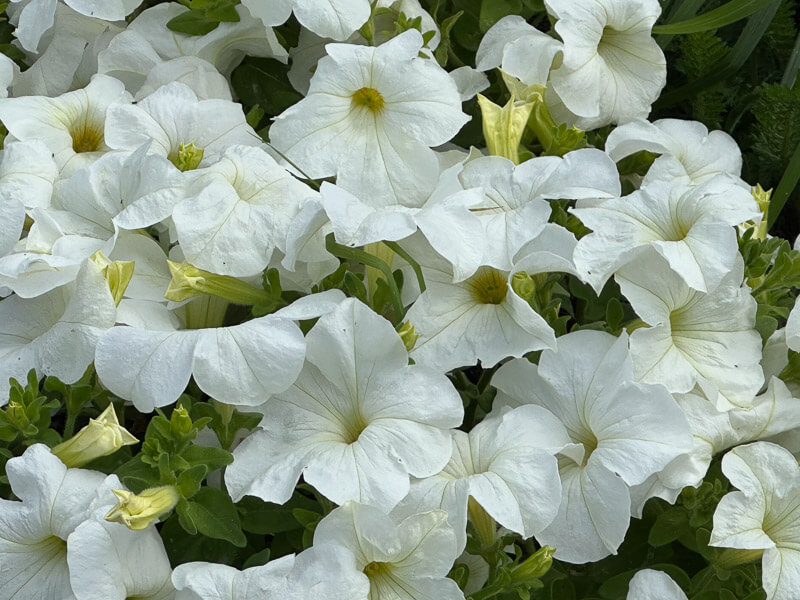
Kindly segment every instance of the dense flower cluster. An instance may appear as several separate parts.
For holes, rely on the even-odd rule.
[[[7,131],[0,160],[0,382],[26,382],[30,370],[67,390],[87,383],[108,409],[73,436],[77,408],[70,404],[62,441],[21,427],[27,447],[4,456],[11,497],[0,501],[0,598],[62,600],[308,598],[391,600],[460,600],[533,590],[554,560],[581,565],[615,555],[650,498],[674,503],[683,489],[700,487],[716,454],[732,486],[715,511],[709,545],[761,558],[767,600],[791,600],[800,588],[800,471],[797,461],[800,403],[782,372],[800,346],[800,308],[769,337],[757,328],[756,282],[740,249],[745,241],[765,241],[766,194],[741,180],[742,156],[731,136],[685,120],[645,120],[666,82],[666,59],[650,33],[662,10],[657,0],[544,0],[553,30],[541,30],[514,14],[498,20],[483,37],[473,66],[446,71],[433,55],[446,33],[416,0],[240,0],[209,32],[178,33],[173,25],[195,12],[182,4],[136,0],[12,0],[7,11],[26,70],[0,54],[0,119]],[[167,514],[177,514],[176,528],[246,546],[236,507],[250,500],[285,506],[300,494],[323,508],[308,519],[302,552],[276,546],[240,570],[191,550],[177,562],[165,549]],[[230,87],[231,73],[246,55],[292,64],[287,79],[303,96],[258,131],[259,108],[245,113]],[[510,99],[504,107],[479,94],[485,148],[460,148],[451,141],[470,119],[462,105],[490,86],[486,72],[499,68]],[[563,306],[577,288],[596,298],[611,294],[620,316],[585,328]],[[685,599],[681,587],[661,571],[643,570],[631,576],[628,599]],[[30,420],[43,401],[1,385],[2,423]],[[470,400],[453,371],[478,364],[482,377]],[[293,17],[302,31],[290,51],[273,30]],[[645,164],[640,174],[622,173],[619,164],[631,158]],[[141,450],[130,429],[151,420]],[[258,415],[249,427],[223,428],[252,412]],[[534,132],[537,157],[521,145]],[[585,134],[604,127],[604,146]],[[282,518],[309,514],[293,505]]]

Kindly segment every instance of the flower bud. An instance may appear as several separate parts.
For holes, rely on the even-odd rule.
[[[552,558],[556,549],[549,546],[544,546],[535,553],[513,569],[511,573],[512,582],[530,582],[534,580],[538,580],[548,572],[552,564]]]
[[[266,303],[272,301],[272,297],[266,292],[234,277],[215,274],[198,268],[186,263],[178,263],[171,261],[167,261],[172,275],[172,279],[164,296],[168,300],[179,302],[195,297],[205,295],[218,297],[236,304],[253,305]]]
[[[138,531],[145,529],[150,525],[158,520],[160,516],[172,510],[180,498],[175,486],[169,485],[145,489],[138,495],[126,490],[112,490],[119,501],[105,516],[105,520],[122,524],[132,530]]]
[[[417,341],[421,336],[415,333],[415,328],[409,321],[405,321],[398,326],[397,331],[403,342],[407,351],[410,352],[414,347]]]
[[[480,94],[477,95],[478,101],[482,113],[483,133],[490,155],[502,156],[511,160],[515,164],[519,164],[519,148],[525,128],[534,105],[532,102],[517,102],[513,95],[507,104],[501,107]]]
[[[54,447],[51,451],[57,457],[68,467],[80,467],[100,457],[112,454],[124,446],[137,443],[138,439],[119,424],[113,405],[109,405],[96,419],[90,419],[89,423],[71,438]]]
[[[91,260],[100,268],[101,272],[108,283],[114,302],[118,306],[123,297],[133,275],[135,265],[134,261],[112,261],[105,256],[102,252],[98,250],[91,256]]]

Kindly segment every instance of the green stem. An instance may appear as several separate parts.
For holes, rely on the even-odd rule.
[[[386,279],[387,284],[391,293],[393,308],[398,322],[401,320],[405,312],[398,287],[391,269],[385,262],[374,256],[362,250],[345,246],[337,243],[334,238],[334,234],[331,233],[326,236],[326,248],[330,253],[339,258],[347,260],[353,260],[369,267],[372,267],[382,272]]]
[[[422,293],[426,290],[426,286],[421,268],[418,262],[413,259],[400,245],[395,242],[384,242],[389,248],[409,264],[414,272],[420,289],[420,293]]]

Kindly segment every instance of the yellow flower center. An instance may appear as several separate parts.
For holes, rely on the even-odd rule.
[[[507,294],[508,289],[505,275],[501,272],[491,267],[481,267],[474,275],[467,280],[467,284],[473,298],[477,302],[481,304],[501,304],[504,300]]]
[[[73,142],[72,146],[74,151],[78,153],[93,152],[101,150],[104,143],[104,125],[91,122],[88,118],[72,124],[69,128],[69,132]]]
[[[380,112],[383,108],[385,103],[383,96],[374,88],[363,87],[355,92],[352,97],[352,103],[357,106],[366,108],[374,113]]]
[[[373,561],[368,564],[364,567],[363,572],[365,574],[370,578],[387,573],[390,569],[391,563]]]

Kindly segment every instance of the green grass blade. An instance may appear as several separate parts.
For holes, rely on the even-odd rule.
[[[800,144],[798,144],[782,177],[778,185],[772,195],[768,211],[768,231],[777,219],[790,196],[800,180]]]
[[[670,106],[694,96],[701,91],[737,73],[750,56],[769,27],[781,3],[781,0],[775,0],[749,18],[737,42],[727,55],[710,68],[707,74],[676,89],[662,95],[656,103],[653,109],[658,109]]]
[[[716,29],[738,21],[752,15],[770,4],[773,0],[732,0],[721,7],[687,20],[663,25],[656,25],[653,29],[653,34],[682,34],[697,33]]]

